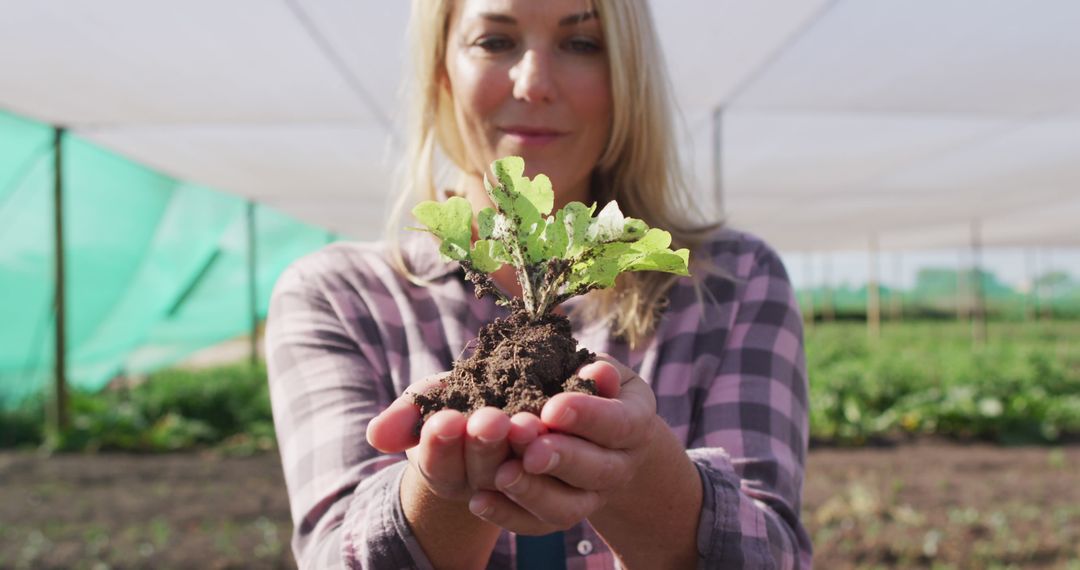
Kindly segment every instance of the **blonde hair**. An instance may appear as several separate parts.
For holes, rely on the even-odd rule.
[[[610,200],[617,200],[623,213],[670,232],[674,247],[695,248],[722,223],[697,220],[690,214],[699,212],[682,178],[675,142],[670,86],[647,0],[585,0],[597,11],[605,39],[612,87],[612,126],[608,142],[592,175],[592,197],[601,207]],[[413,0],[410,28],[414,75],[403,178],[404,191],[396,202],[386,230],[395,266],[409,279],[421,283],[404,262],[398,238],[406,213],[421,200],[436,200],[436,163],[438,150],[461,171],[467,170],[465,153],[448,91],[440,87],[453,0]],[[667,291],[676,277],[666,273],[644,272],[622,274],[612,289],[592,291],[577,309],[588,322],[609,321],[614,335],[625,338],[633,348],[651,337]]]

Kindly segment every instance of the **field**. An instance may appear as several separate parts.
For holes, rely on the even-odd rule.
[[[925,441],[893,448],[817,449],[810,454],[803,516],[815,542],[817,568],[1080,568],[1080,491],[1074,475],[1080,467],[1080,446],[1008,448]],[[278,458],[273,452],[248,457],[232,457],[209,453],[181,453],[156,456],[121,454],[62,455],[46,459],[24,452],[3,452],[0,463],[0,568],[294,568],[288,544],[291,527]]]
[[[972,347],[969,327],[936,323],[885,324],[881,339],[869,339],[864,328],[854,324],[817,325],[808,331],[807,343],[812,389],[812,445],[805,488],[804,519],[814,539],[818,568],[1080,568],[1080,488],[1075,484],[1080,450],[1080,324],[1065,322],[1049,324],[991,324],[988,342]],[[40,429],[40,402],[0,415],[0,474],[0,568],[294,568],[288,544],[291,524],[272,434],[262,369],[230,368],[200,372],[168,371],[138,386],[121,385],[99,395],[76,395],[72,430],[47,436]]]

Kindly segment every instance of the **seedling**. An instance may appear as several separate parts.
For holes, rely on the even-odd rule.
[[[595,393],[595,385],[572,374],[579,366],[596,358],[586,350],[577,350],[567,318],[552,312],[558,305],[575,296],[614,285],[617,276],[628,271],[659,271],[688,276],[688,249],[670,250],[670,233],[650,227],[640,219],[625,217],[614,200],[605,205],[594,218],[595,206],[572,201],[553,214],[554,194],[550,179],[541,173],[530,179],[524,176],[525,165],[520,156],[496,160],[491,167],[494,183],[485,178],[485,187],[494,207],[481,209],[476,220],[478,239],[473,243],[473,210],[465,198],[452,197],[444,202],[425,201],[413,209],[414,217],[441,241],[440,252],[445,258],[461,263],[479,298],[493,294],[497,303],[513,309],[510,317],[482,327],[473,356],[456,362],[450,378],[438,391],[416,397],[425,416],[447,406],[467,413],[485,405],[493,405],[511,413],[523,410],[538,412],[544,400],[565,389]],[[522,297],[508,297],[496,287],[490,276],[505,264],[513,266]]]

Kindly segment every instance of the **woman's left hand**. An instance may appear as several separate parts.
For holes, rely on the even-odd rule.
[[[628,485],[634,478],[645,459],[657,426],[656,403],[652,389],[631,370],[608,356],[601,354],[598,361],[582,367],[577,374],[597,382],[599,397],[578,393],[562,393],[549,400],[541,412],[541,420],[550,431],[529,444],[521,458],[508,460],[496,470],[495,484],[499,492],[486,491],[475,494],[470,501],[470,511],[490,522],[519,534],[538,535],[570,528],[602,508],[611,496]]]

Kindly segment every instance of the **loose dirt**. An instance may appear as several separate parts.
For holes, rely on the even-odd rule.
[[[595,354],[585,349],[579,349],[571,333],[571,322],[563,315],[548,312],[537,323],[530,322],[526,311],[519,308],[504,319],[497,319],[481,328],[472,355],[455,362],[450,375],[441,387],[414,397],[424,419],[445,407],[468,413],[486,405],[503,409],[509,416],[521,411],[531,412],[538,415],[545,402],[554,395],[566,391],[574,391],[597,394],[593,380],[579,378],[575,373],[580,366],[595,360]]]
[[[1080,446],[1012,448],[925,441],[890,448],[814,449],[809,455],[803,518],[815,542],[817,568],[1076,568],[1080,563],[1080,485],[1076,484],[1080,463]],[[226,457],[208,452],[147,456],[119,454],[39,456],[31,452],[0,452],[0,568],[295,568],[288,545],[291,524],[278,455],[271,453],[250,457]]]

